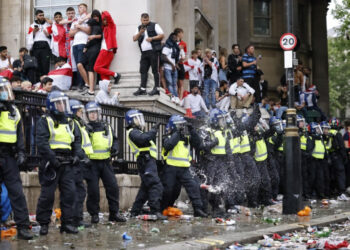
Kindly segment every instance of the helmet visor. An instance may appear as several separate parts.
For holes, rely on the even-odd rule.
[[[316,125],[314,128],[316,136],[317,135],[322,135],[323,133],[320,125]]]
[[[69,102],[69,98],[65,96],[61,97],[60,97],[52,99],[51,101],[54,105],[54,106],[57,111],[57,112],[62,113],[70,114],[71,112]]]
[[[282,132],[283,130],[283,125],[281,121],[276,122],[273,126],[274,126],[274,127],[277,132]]]
[[[136,115],[132,116],[133,118],[133,122],[135,125],[136,126],[143,129],[144,127],[145,129],[145,124],[144,115],[141,113],[137,113],[139,114],[134,114]]]
[[[1,83],[0,86],[0,100],[3,101],[10,101],[14,100],[14,95],[12,89],[12,88],[9,82],[5,82],[7,83]]]
[[[84,105],[76,105],[78,106],[74,106],[70,107],[72,108],[72,110],[76,116],[85,121],[87,120],[86,118],[86,114]]]
[[[224,115],[220,116],[222,115],[218,116],[218,126],[221,128],[226,128],[226,123],[227,125],[226,118]]]
[[[92,108],[94,109],[90,109],[86,111],[88,118],[89,121],[92,122],[96,122],[101,120],[101,108]]]
[[[255,127],[255,131],[259,133],[264,133],[265,131],[265,129],[261,123],[259,123],[261,122],[257,123]]]
[[[261,118],[259,120],[259,124],[262,126],[265,131],[269,130],[269,128],[270,128],[268,123],[265,119]]]

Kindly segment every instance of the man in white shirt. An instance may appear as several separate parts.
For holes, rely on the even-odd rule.
[[[77,86],[80,92],[83,92],[88,86],[89,88],[89,83],[87,73],[83,65],[83,51],[88,40],[88,36],[90,33],[90,27],[87,23],[88,20],[87,15],[87,5],[83,3],[78,5],[78,9],[80,16],[78,20],[72,23],[69,33],[70,37],[74,37],[73,44],[72,43],[73,54],[78,71],[77,78]]]
[[[12,65],[14,61],[14,59],[8,55],[7,47],[5,46],[0,46],[0,72],[2,72],[6,70],[13,70],[13,66]]]
[[[245,83],[243,78],[239,77],[235,83],[231,85],[229,89],[229,93],[231,96],[231,107],[232,109],[241,108],[249,108],[253,100],[253,96],[255,92],[256,91],[252,88],[246,83]]]
[[[191,58],[188,59],[187,62],[184,63],[185,67],[185,71],[188,67],[187,66],[191,67],[190,68],[188,71],[189,77],[190,90],[194,86],[199,86],[200,80],[201,79],[200,70],[202,62],[198,59],[198,55],[197,50],[192,50],[191,54]]]
[[[36,79],[38,81],[40,76],[48,74],[50,65],[50,59],[51,51],[50,47],[51,41],[49,31],[51,28],[52,21],[45,18],[44,12],[41,10],[36,10],[35,13],[36,19],[33,24],[29,28],[27,36],[27,49],[31,51],[31,55],[37,59],[38,65]]]
[[[202,97],[199,93],[199,89],[198,86],[193,86],[191,90],[191,94],[187,95],[184,99],[183,105],[185,109],[191,109],[192,115],[196,116],[198,118],[203,117],[207,116],[206,115],[209,111],[205,104],[205,103]]]
[[[203,59],[203,69],[202,71],[204,79],[204,97],[206,105],[209,109],[209,107],[216,108],[216,102],[215,93],[218,86],[217,80],[218,78],[217,64],[217,60],[216,58],[212,56],[212,50],[210,49],[206,49],[205,52],[205,56]]]
[[[140,68],[141,78],[141,84],[138,90],[133,94],[137,96],[140,95],[147,95],[146,91],[148,75],[148,71],[151,65],[155,84],[153,90],[147,94],[152,95],[159,95],[159,91],[158,88],[160,83],[159,72],[159,60],[161,49],[162,49],[161,42],[164,36],[164,32],[159,25],[153,22],[150,22],[148,13],[143,13],[141,16],[141,24],[137,29],[133,38],[133,42],[138,41],[141,52]]]

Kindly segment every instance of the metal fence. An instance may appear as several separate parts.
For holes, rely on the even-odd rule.
[[[35,143],[36,129],[36,124],[39,118],[45,113],[46,101],[46,96],[47,95],[33,92],[21,91],[15,91],[16,100],[16,104],[21,113],[23,119],[26,151],[28,158],[27,164],[22,170],[30,171],[40,165],[40,158],[37,152]],[[114,132],[118,138],[119,146],[118,160],[113,163],[114,169],[116,173],[137,174],[137,168],[136,161],[127,143],[126,135],[127,131],[126,132],[125,113],[130,109],[123,107],[119,107],[108,105],[101,105],[103,119],[109,123],[114,131]],[[153,112],[143,111],[146,124],[146,131],[152,128],[151,127],[157,123],[161,123],[156,143],[158,147],[158,160],[162,156],[160,156],[162,144],[162,140],[165,130],[165,126],[171,114],[167,115]],[[85,104],[87,102],[80,100]]]

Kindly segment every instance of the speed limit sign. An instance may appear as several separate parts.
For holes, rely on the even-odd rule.
[[[297,43],[297,39],[295,35],[291,33],[286,33],[282,35],[280,39],[280,45],[282,49],[288,51],[288,50],[292,50],[296,47]]]

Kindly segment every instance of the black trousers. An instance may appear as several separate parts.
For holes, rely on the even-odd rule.
[[[33,48],[32,52],[32,56],[33,56],[37,59],[38,65],[38,67],[36,71],[36,81],[39,81],[40,76],[49,74],[48,73],[50,68],[50,59],[51,51],[49,47],[45,48]]]
[[[140,187],[134,203],[132,207],[131,212],[135,214],[140,214],[143,205],[147,200],[151,210],[151,213],[160,212],[160,202],[162,197],[163,191],[163,187],[159,178],[155,159],[148,154],[138,156],[137,162],[139,174],[141,178],[141,185]]]
[[[248,207],[255,207],[259,204],[257,204],[258,197],[258,193],[261,181],[260,178],[260,174],[257,168],[255,161],[251,155],[250,156],[250,152],[245,153],[241,154],[241,159],[244,166],[244,179],[246,194],[248,205]]]
[[[226,165],[227,167],[227,173],[229,177],[229,185],[225,193],[225,205],[226,209],[228,209],[232,208],[236,205],[242,205],[244,201],[244,196],[245,192],[243,178],[243,166],[240,158],[238,154],[230,157]]]
[[[310,198],[307,192],[308,192],[310,183],[308,178],[308,170],[310,163],[310,158],[304,150],[301,150],[301,164],[302,180],[302,184],[303,196],[306,198]]]
[[[75,200],[73,208],[74,210],[74,218],[73,218],[75,222],[79,222],[83,220],[83,207],[86,196],[86,189],[85,185],[83,181],[83,167],[84,169],[83,163],[73,167],[74,174],[75,190],[76,188],[75,196]]]
[[[277,160],[278,166],[279,177],[280,181],[279,188],[279,193],[284,194],[285,184],[284,179],[286,163],[286,159],[283,151],[276,151],[275,154],[275,159]]]
[[[18,228],[29,228],[29,221],[27,205],[25,197],[23,192],[22,183],[20,177],[19,169],[17,165],[16,160],[10,156],[6,157],[0,158],[0,169],[1,173],[0,174],[3,181],[8,191],[8,195],[10,200],[11,206],[14,213],[14,219]]]
[[[39,181],[41,185],[41,189],[40,196],[38,200],[36,214],[36,219],[41,225],[50,223],[50,218],[52,214],[52,210],[54,202],[56,187],[59,186],[60,196],[60,206],[62,213],[61,219],[63,224],[72,224],[73,220],[73,206],[75,199],[75,191],[74,176],[73,167],[69,165],[62,165],[56,171],[56,178],[53,180],[51,180],[45,176],[44,166],[39,167]]]
[[[333,179],[338,192],[340,193],[344,193],[346,189],[346,174],[345,167],[343,161],[342,156],[336,152],[331,152],[330,155],[331,162],[330,171],[332,174]]]
[[[166,165],[163,173],[162,180],[164,190],[161,205],[161,210],[162,210],[172,205],[171,203],[173,200],[173,191],[177,192],[179,183],[184,187],[192,203],[193,208],[195,209],[199,208],[200,210],[202,207],[202,202],[200,196],[200,189],[198,183],[194,179],[190,172],[189,167],[178,167]]]
[[[270,199],[272,199],[271,179],[270,178],[267,166],[267,160],[263,160],[265,161],[256,161],[257,168],[259,172],[260,176],[260,184],[258,196],[258,203],[264,205],[270,204],[269,203]]]
[[[109,159],[105,160],[91,160],[91,168],[84,168],[84,177],[87,183],[87,203],[86,201],[87,210],[90,215],[95,215],[99,213],[100,209],[100,197],[99,180],[101,179],[104,187],[109,207],[109,211],[110,215],[115,214],[119,212],[119,189],[116,178],[111,165]]]
[[[275,158],[273,154],[269,154],[268,157],[267,167],[271,182],[271,187],[272,197],[273,199],[277,199],[277,196],[279,192],[279,186],[280,180],[278,170],[278,166]]]
[[[142,52],[141,57],[140,63],[141,83],[141,88],[145,88],[147,87],[148,73],[150,67],[152,67],[152,71],[154,78],[155,86],[153,87],[159,87],[160,83],[159,72],[159,70],[160,53],[152,51],[154,50],[149,50],[147,51]]]
[[[325,173],[327,173],[327,171],[325,171],[328,166],[327,160],[325,159],[317,159],[312,157],[310,161],[310,164],[308,170],[308,177],[310,185],[308,188],[309,188],[308,193],[307,191],[308,196],[312,197],[315,190],[317,197],[318,198],[324,198],[325,196],[325,184],[326,186],[325,179]]]

